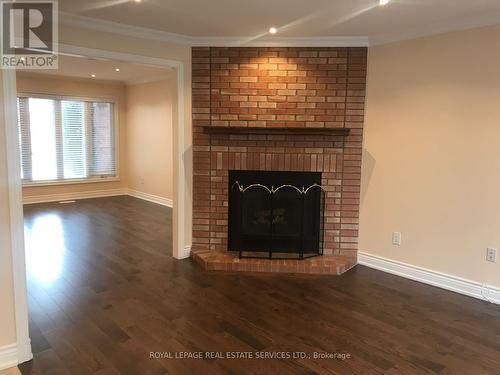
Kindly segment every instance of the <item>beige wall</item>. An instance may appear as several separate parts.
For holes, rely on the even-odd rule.
[[[12,261],[10,241],[10,224],[9,201],[5,139],[5,128],[4,109],[2,104],[0,107],[0,347],[14,343],[16,340],[14,303],[14,294],[12,272]],[[0,89],[0,103],[3,103],[3,93]],[[0,84],[2,81],[2,72],[0,69]]]
[[[125,86],[121,84],[101,83],[90,82],[85,80],[71,79],[66,79],[59,77],[46,77],[38,75],[17,73],[17,91],[20,93],[40,93],[87,97],[107,99],[112,99],[116,100],[118,105],[119,149],[119,173],[120,181],[112,182],[85,183],[77,184],[42,186],[32,186],[23,188],[23,195],[24,197],[92,191],[115,189],[123,188],[127,186],[127,173],[124,162],[125,158],[126,140],[126,112],[125,108],[126,100]]]
[[[500,287],[500,263],[489,263],[485,261],[486,246],[500,247],[500,149],[500,27],[487,28],[447,34],[370,48],[369,55],[367,106],[363,162],[360,232],[360,251]],[[391,246],[391,234],[394,230],[402,232],[402,247]]]
[[[128,185],[130,189],[158,196],[169,199],[173,199],[173,176],[172,109],[176,105],[174,95],[176,88],[175,71],[169,71],[169,79],[160,81],[127,86],[127,100],[126,104],[127,130],[126,162],[128,174]]]

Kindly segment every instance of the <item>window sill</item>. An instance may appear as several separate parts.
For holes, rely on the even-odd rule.
[[[96,183],[117,182],[121,181],[119,177],[114,177],[112,178],[105,178],[83,179],[77,179],[57,181],[51,181],[29,182],[23,182],[21,187],[38,187],[47,186],[70,185],[81,184]]]

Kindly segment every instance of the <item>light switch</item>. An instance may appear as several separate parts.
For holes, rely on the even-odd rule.
[[[393,232],[392,235],[392,244],[397,246],[401,246],[401,232]]]

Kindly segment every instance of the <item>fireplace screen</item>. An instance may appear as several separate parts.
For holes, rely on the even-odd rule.
[[[279,172],[257,171],[229,171],[229,228],[228,251],[238,251],[240,257],[296,258],[300,259],[323,254],[324,191],[320,188],[321,172]]]

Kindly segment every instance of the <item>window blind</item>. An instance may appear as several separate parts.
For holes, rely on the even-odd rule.
[[[21,176],[24,183],[32,183],[111,178],[116,177],[116,167],[114,103],[102,101],[84,100],[78,100],[67,98],[51,98],[31,96],[19,96],[17,101],[18,105],[18,133],[20,146],[21,170]]]

